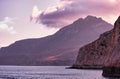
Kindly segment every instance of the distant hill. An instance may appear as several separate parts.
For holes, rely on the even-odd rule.
[[[0,49],[0,65],[72,65],[75,60],[77,53],[80,47],[85,45],[95,40],[99,37],[100,34],[104,32],[112,29],[113,27],[113,26],[100,18],[99,18],[92,16],[87,16],[85,19],[81,18],[77,20],[71,24],[61,29],[56,33],[53,35],[42,38],[34,39],[29,39],[17,41],[13,44],[9,45],[11,46],[5,47]]]

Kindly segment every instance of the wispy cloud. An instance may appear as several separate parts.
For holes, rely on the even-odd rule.
[[[16,32],[13,26],[9,26],[14,23],[13,20],[17,19],[15,18],[5,17],[3,21],[0,21],[0,32],[7,32],[11,34],[16,34]]]
[[[40,13],[38,17],[40,22],[43,24],[47,25],[48,26],[61,27],[66,25],[81,17],[83,17],[87,15],[92,15],[101,16],[105,18],[106,18],[110,17],[108,16],[119,15],[120,5],[119,6],[120,0],[88,0],[90,1],[86,0],[60,0],[57,4],[56,6],[49,7],[45,10]]]

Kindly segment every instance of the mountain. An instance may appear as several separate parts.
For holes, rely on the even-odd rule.
[[[91,69],[96,68],[103,68],[103,76],[110,77],[120,77],[120,60],[119,62],[120,58],[120,15],[119,17],[116,22],[115,21],[114,27],[113,29],[102,34],[101,34],[100,38],[99,38],[95,41],[91,43],[80,48],[79,53],[76,60],[75,64],[72,66],[75,68],[93,68]]]
[[[71,24],[61,29],[56,33],[53,35],[42,38],[34,39],[29,39],[17,41],[13,44],[9,45],[11,46],[1,48],[0,51],[0,65],[70,65],[74,62],[77,55],[77,54],[79,47],[80,47],[93,41],[97,39],[101,33],[102,33],[111,29],[112,29],[113,26],[110,24],[106,22],[100,18],[99,18],[92,16],[87,16],[85,19],[81,18],[77,20]]]

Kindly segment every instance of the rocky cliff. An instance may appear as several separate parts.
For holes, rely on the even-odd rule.
[[[120,77],[120,15],[119,17],[115,23],[114,28],[111,34],[111,39],[110,37],[111,41],[108,42],[113,44],[111,45],[109,45],[109,50],[106,58],[104,58],[105,60],[103,67],[103,76],[105,76],[112,77],[110,76],[115,77]]]
[[[116,64],[117,62],[114,61],[118,61],[120,56],[116,53],[119,53],[120,48],[119,44],[120,40],[120,16],[116,22],[115,21],[114,27],[113,29],[104,33],[100,35],[100,38],[93,42],[89,44],[84,46],[85,47],[80,48],[75,64],[72,66],[75,68],[102,68],[103,66],[104,65],[106,66],[104,67],[109,66],[110,63],[111,65],[111,66]]]
[[[10,46],[3,48],[0,49],[0,65],[71,65],[74,61],[78,51],[79,47],[80,47],[93,41],[97,39],[101,33],[105,32],[106,31],[111,29],[112,27],[112,25],[106,22],[100,18],[99,18],[92,16],[87,16],[85,19],[81,18],[77,20],[73,23],[61,29],[56,33],[53,35],[47,37],[35,39],[29,39],[18,41],[17,41],[13,44],[10,45]]]

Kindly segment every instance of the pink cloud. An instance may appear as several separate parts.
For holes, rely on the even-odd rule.
[[[87,15],[103,16],[101,17],[108,19],[109,16],[118,15],[119,15],[120,6],[119,4],[120,0],[88,0],[90,1],[86,0],[61,0],[56,4],[58,5],[50,7],[43,11],[39,14],[39,21],[43,24],[47,25],[48,26],[58,27],[62,27],[68,24],[69,24],[75,20],[81,17],[83,17]]]

